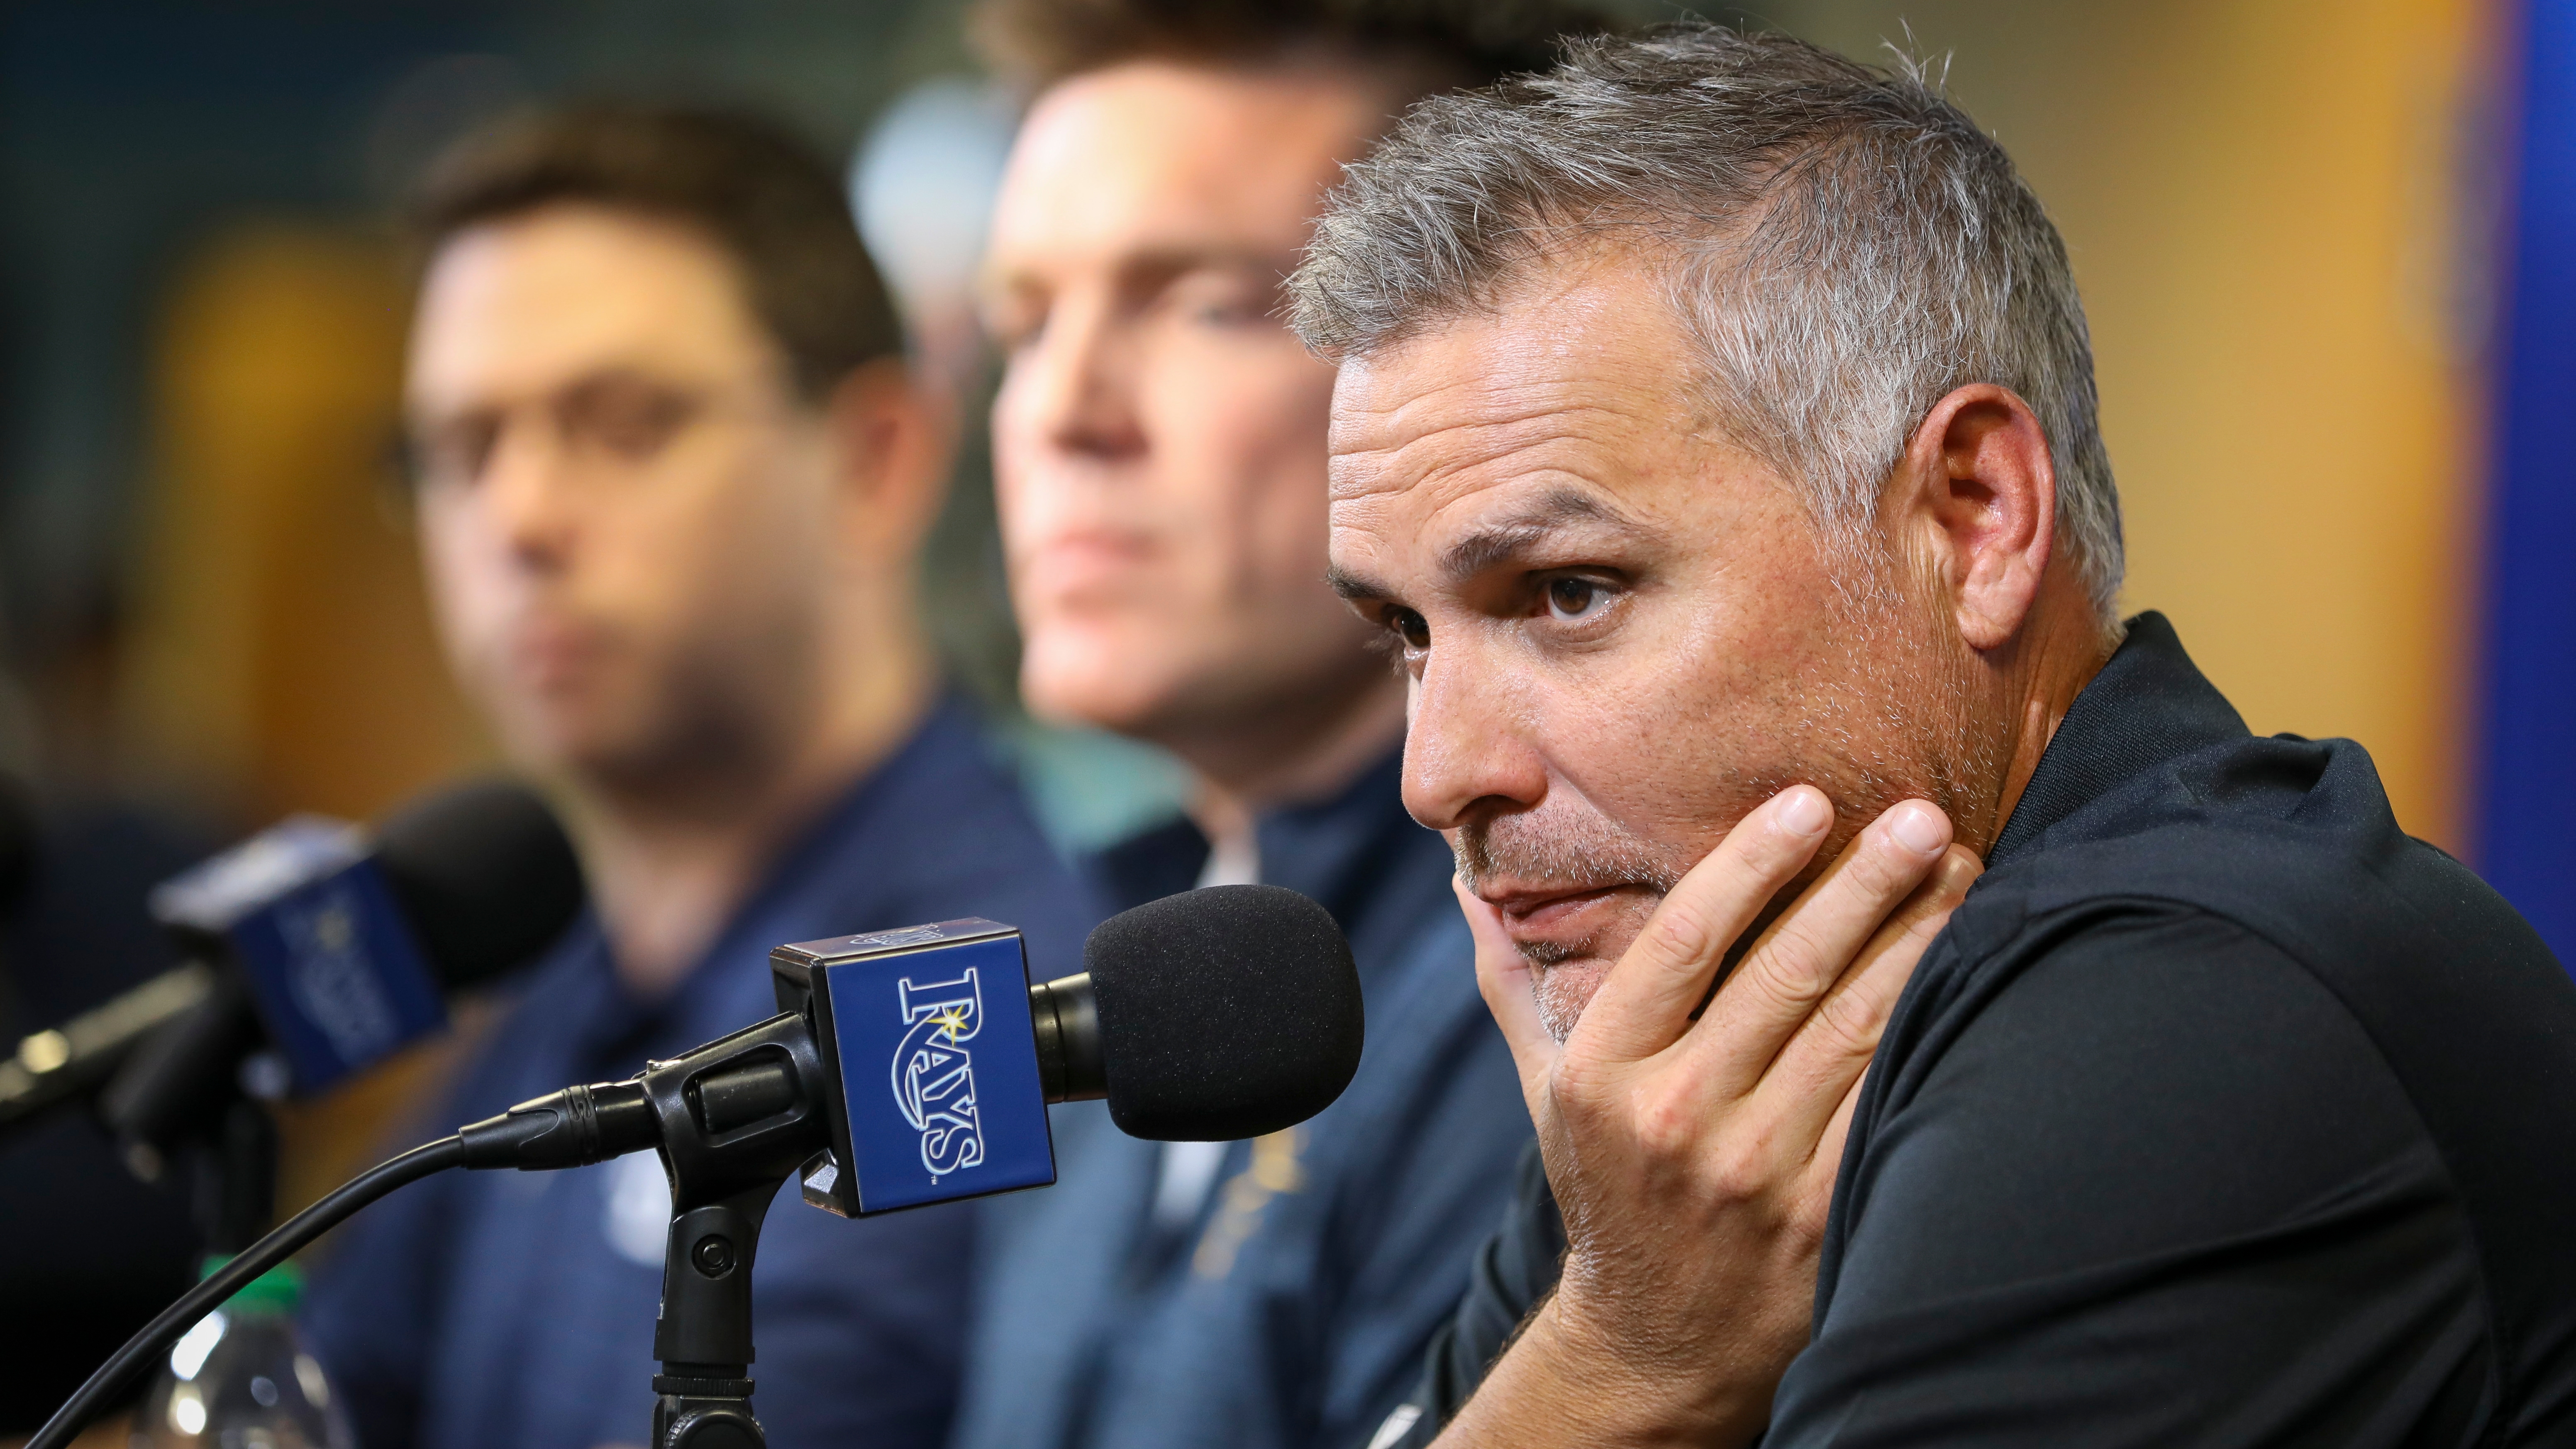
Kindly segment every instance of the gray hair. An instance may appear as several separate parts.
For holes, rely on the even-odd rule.
[[[1716,425],[1747,450],[1806,486],[1819,521],[1855,538],[1866,528],[1916,426],[1944,394],[1972,382],[2001,384],[2030,403],[2048,436],[2057,482],[2057,536],[2103,623],[2112,621],[2123,568],[2119,499],[2099,429],[2088,332],[2062,240],[2007,155],[1909,61],[1883,72],[1791,38],[1689,22],[1637,37],[1576,40],[1555,69],[1420,103],[1334,193],[1290,287],[1289,321],[1312,349],[1333,360],[1365,356],[1447,319],[1496,306],[1533,264],[1605,243],[1658,264],[1701,360]]]

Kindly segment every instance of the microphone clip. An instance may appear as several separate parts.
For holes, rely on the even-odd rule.
[[[566,1088],[460,1130],[466,1167],[535,1171],[586,1165],[647,1148],[659,1150],[670,1185],[672,1205],[656,1340],[654,1449],[757,1449],[765,1442],[752,1411],[752,1269],[765,1216],[780,1187],[830,1141],[825,1109],[834,1088],[807,1015],[791,1010],[667,1061],[654,1061],[632,1081]]]
[[[651,1063],[638,1080],[661,1127],[660,1146],[671,1189],[673,1214],[666,1243],[661,1311],[655,1332],[655,1449],[753,1449],[765,1442],[752,1411],[752,1270],[762,1223],[781,1186],[829,1142],[826,1108],[834,1089],[808,1017],[790,1011],[670,1061]]]

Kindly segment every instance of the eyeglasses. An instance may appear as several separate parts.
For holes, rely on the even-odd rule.
[[[509,406],[471,410],[413,429],[403,443],[403,472],[416,493],[468,489],[482,480],[514,428],[535,428],[560,455],[567,473],[584,480],[613,481],[643,476],[693,430],[714,421],[776,415],[777,399],[746,397],[684,386],[624,371],[589,377],[549,396]]]

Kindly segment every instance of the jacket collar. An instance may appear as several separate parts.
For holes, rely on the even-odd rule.
[[[2053,827],[2128,780],[2191,751],[2249,735],[2241,716],[2194,665],[2167,618],[2150,610],[2128,621],[2124,642],[2071,705],[1987,858],[1991,867],[2030,850]]]

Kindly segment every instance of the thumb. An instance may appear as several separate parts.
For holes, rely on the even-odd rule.
[[[1536,1003],[1530,964],[1508,937],[1498,909],[1474,895],[1461,880],[1453,877],[1453,889],[1474,939],[1476,971],[1480,992],[1511,1050],[1533,1120],[1538,1120],[1550,1073],[1561,1048],[1547,1030]]]

